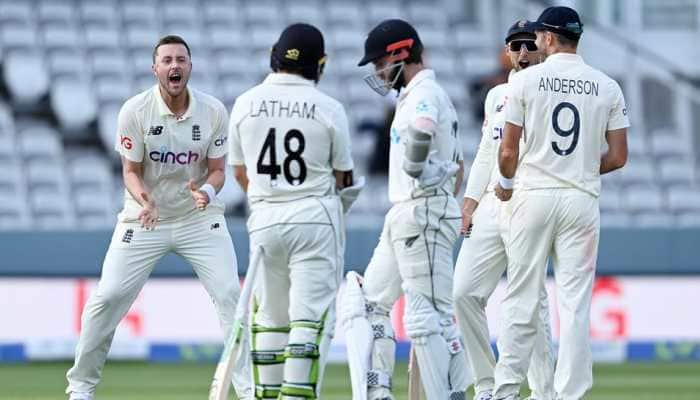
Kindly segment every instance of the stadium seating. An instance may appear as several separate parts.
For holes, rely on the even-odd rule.
[[[18,107],[25,107],[29,108],[47,94],[49,89],[49,76],[44,63],[44,59],[43,55],[35,52],[24,52],[28,49],[14,51],[6,55],[3,61],[3,78],[12,98],[14,105]]]
[[[89,130],[85,129],[96,117],[98,111],[93,88],[85,82],[68,79],[63,79],[54,81],[51,87],[51,105],[61,128],[66,132],[71,132],[73,136],[78,136],[83,137],[93,134]]]
[[[176,0],[169,2],[153,0],[0,0],[0,58],[6,97],[0,99],[0,229],[36,228],[43,229],[66,229],[68,222],[88,230],[111,225],[123,194],[117,154],[113,150],[118,110],[125,99],[155,84],[151,69],[153,45],[162,34],[181,34],[192,47],[193,63],[192,86],[219,97],[229,109],[238,95],[259,82],[269,70],[269,50],[286,23],[311,22],[323,29],[329,58],[320,88],[345,104],[353,133],[353,151],[359,172],[366,171],[376,137],[354,131],[362,121],[383,122],[386,110],[395,99],[390,96],[383,100],[366,86],[361,78],[369,70],[357,68],[367,30],[384,17],[408,17],[417,27],[426,47],[425,64],[434,69],[457,108],[466,167],[472,164],[481,135],[479,119],[471,114],[476,100],[466,89],[475,77],[493,72],[499,67],[498,52],[502,42],[494,39],[494,30],[479,20],[486,14],[471,2],[440,0],[436,4],[413,1],[358,2],[306,0],[265,1]],[[603,177],[602,220],[603,226],[700,226],[700,192],[692,135],[684,135],[682,128],[657,124],[647,132],[639,128],[629,139],[630,161],[622,171]],[[367,190],[360,198],[353,214],[381,215],[389,207],[384,176],[370,178]],[[226,185],[227,201],[239,203],[245,200],[231,178]],[[71,155],[75,145],[88,141],[97,151],[87,155]]]

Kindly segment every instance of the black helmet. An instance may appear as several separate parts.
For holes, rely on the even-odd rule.
[[[291,72],[301,74],[304,78],[318,82],[324,66],[326,58],[323,35],[317,28],[309,24],[301,23],[297,23],[289,26],[282,32],[278,40],[272,47],[271,52],[270,66],[273,71],[285,70]]]
[[[422,43],[417,32],[408,22],[398,19],[389,19],[381,22],[373,29],[369,33],[364,44],[365,50],[364,56],[358,64],[358,66],[363,66],[370,62],[401,49],[407,49],[408,55],[414,57],[421,54],[422,50]]]
[[[421,56],[423,47],[420,39],[415,29],[405,21],[397,19],[389,19],[382,22],[370,31],[365,42],[365,53],[357,66],[363,66],[385,56],[390,56],[386,66],[382,70],[367,75],[364,79],[371,88],[384,97],[392,88],[398,91],[406,84],[403,74],[404,64],[421,62]]]

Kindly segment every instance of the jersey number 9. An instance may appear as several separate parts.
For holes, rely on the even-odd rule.
[[[270,128],[262,148],[256,165],[258,174],[263,174],[270,175],[271,181],[276,181],[279,174],[283,172],[284,177],[290,185],[300,185],[305,181],[307,173],[307,168],[303,158],[301,156],[305,148],[305,139],[303,135],[299,130],[293,129],[288,131],[284,137],[284,146],[286,154],[281,167],[277,164],[276,141],[276,128]],[[292,167],[292,162],[296,162],[298,167],[296,174],[293,174]],[[265,155],[269,152],[269,164],[264,164]],[[292,148],[292,141],[296,142],[295,148]]]
[[[574,105],[568,102],[561,102],[555,108],[552,117],[552,126],[556,134],[562,137],[567,137],[573,135],[572,141],[568,148],[562,150],[557,142],[553,141],[551,143],[552,148],[555,153],[561,156],[566,156],[572,153],[575,149],[578,143],[580,127],[580,119],[578,110]],[[573,122],[571,128],[567,130],[562,129],[559,125],[559,120],[558,122],[559,113],[565,108],[570,109],[573,115]]]

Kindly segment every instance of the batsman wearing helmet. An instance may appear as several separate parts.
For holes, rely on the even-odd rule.
[[[389,312],[403,291],[406,299],[404,324],[420,368],[421,381],[428,400],[463,399],[469,375],[462,343],[453,315],[452,298],[452,261],[453,247],[459,233],[461,213],[455,195],[462,173],[462,159],[456,112],[445,91],[437,82],[433,71],[425,68],[422,61],[422,43],[415,29],[405,21],[395,19],[382,22],[369,33],[365,43],[365,53],[359,65],[373,64],[374,70],[364,80],[379,94],[386,95],[394,88],[398,93],[395,115],[390,132],[389,198],[393,205],[386,217],[381,236],[363,278],[353,272],[348,274],[348,284],[343,300],[343,322],[346,333],[354,399],[391,399],[391,378],[394,366],[395,342]]]
[[[343,105],[316,89],[325,63],[324,42],[321,32],[309,24],[295,24],[285,28],[271,52],[271,72],[262,83],[239,96],[233,106],[229,127],[230,164],[234,166],[235,177],[247,193],[251,214],[247,223],[252,247],[265,250],[255,288],[252,333],[252,355],[256,399],[278,399],[318,398],[327,354],[335,323],[335,298],[343,272],[344,238],[343,212],[358,195],[363,183],[353,184],[348,122]]]

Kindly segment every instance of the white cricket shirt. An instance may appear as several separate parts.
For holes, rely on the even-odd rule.
[[[605,74],[585,64],[579,54],[557,53],[549,56],[543,63],[530,67],[512,77],[506,108],[506,121],[524,127],[527,136],[520,149],[521,159],[517,174],[523,189],[574,187],[598,197],[600,191],[600,166],[601,150],[604,146],[606,131],[627,128],[629,124],[624,97],[618,84]]]
[[[430,157],[439,161],[450,160],[456,162],[463,159],[459,137],[458,126],[458,121],[455,109],[447,94],[435,80],[435,73],[431,70],[425,69],[417,73],[400,93],[390,131],[389,182],[389,200],[394,204],[420,197],[434,195],[436,191],[425,192],[418,188],[418,181],[405,172],[402,167],[408,135],[408,126],[420,118],[427,118],[433,121],[437,128],[430,145],[430,152],[434,154]],[[455,178],[448,180],[444,185],[442,194],[454,192]]]
[[[131,161],[143,163],[143,181],[156,203],[159,213],[159,220],[166,220],[183,216],[195,210],[195,204],[187,184],[192,178],[198,187],[205,183],[207,175],[207,158],[219,158],[225,156],[227,149],[225,143],[227,139],[226,132],[227,111],[221,102],[213,97],[188,87],[189,105],[185,114],[179,118],[175,116],[162,99],[158,85],[151,88],[127,100],[122,107],[118,116],[117,137],[115,148],[122,156]],[[120,221],[136,221],[142,208],[126,189],[124,209],[119,216]],[[217,198],[208,205],[208,209],[224,213],[224,203]]]
[[[334,192],[336,183],[333,170],[348,171],[353,169],[350,147],[348,120],[343,106],[337,101],[318,90],[313,82],[295,74],[270,73],[262,83],[240,95],[234,103],[229,124],[229,165],[245,165],[249,182],[247,195],[251,203],[259,201],[288,201],[311,196],[323,196]]]
[[[484,121],[482,127],[482,135],[476,156],[470,170],[464,196],[480,202],[485,193],[492,191],[500,175],[498,169],[498,152],[505,122],[505,103],[507,96],[508,84],[500,84],[490,89],[487,94],[484,105]],[[514,72],[511,71],[509,78]]]
[[[484,194],[493,191],[500,177],[498,162],[498,151],[502,138],[505,122],[505,106],[509,90],[508,82],[494,87],[487,93],[484,105],[484,121],[482,127],[482,136],[476,156],[471,167],[464,196],[480,202]],[[520,188],[516,174],[514,187]],[[521,137],[521,145],[527,136],[525,132]],[[517,71],[511,70],[508,80],[514,75]]]

